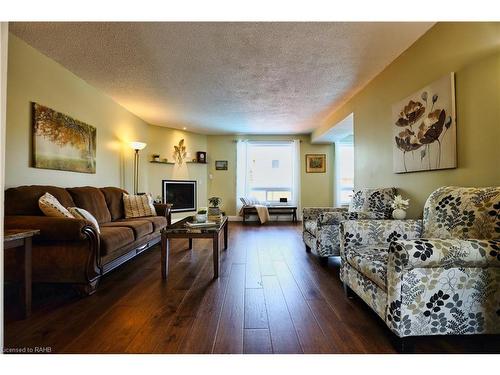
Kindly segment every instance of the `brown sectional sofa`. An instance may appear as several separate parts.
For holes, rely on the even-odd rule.
[[[167,224],[166,212],[157,212],[158,216],[125,219],[122,195],[127,191],[114,187],[97,188],[88,186],[84,187],[67,188],[34,185],[6,189],[5,194],[5,229],[40,229],[41,233],[33,241],[33,282],[70,283],[77,287],[83,294],[91,294],[96,290],[100,277],[143,251],[160,242],[160,232]],[[86,220],[76,219],[45,217],[38,206],[38,199],[46,192],[52,194],[66,207],[76,206],[84,209],[93,214],[99,223],[100,233]],[[15,268],[15,260],[6,253],[5,268],[7,277],[9,269]]]

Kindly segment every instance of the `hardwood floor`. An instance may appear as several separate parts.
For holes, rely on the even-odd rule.
[[[395,353],[392,334],[378,316],[358,298],[346,299],[338,276],[339,268],[338,259],[331,258],[328,264],[322,265],[314,255],[305,252],[301,237],[301,225],[275,224],[263,226],[230,223],[229,247],[227,251],[221,251],[220,279],[214,281],[210,240],[194,240],[193,250],[189,252],[187,240],[172,240],[169,279],[165,282],[161,280],[159,247],[154,248],[104,277],[97,292],[90,297],[79,298],[69,288],[60,286],[35,286],[34,291],[33,315],[27,320],[7,320],[5,327],[5,347],[50,347],[52,352],[61,353]],[[415,339],[415,352],[420,353],[463,353],[500,352],[500,338],[496,336],[462,336],[458,337],[428,337]]]

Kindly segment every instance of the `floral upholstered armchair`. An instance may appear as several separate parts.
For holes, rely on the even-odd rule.
[[[341,225],[341,275],[346,291],[352,290],[372,308],[398,337],[430,335],[461,334],[500,334],[500,187],[480,188],[442,187],[432,193],[425,204],[423,220],[368,220],[344,221]]]
[[[312,251],[320,257],[340,256],[339,225],[342,220],[369,219],[390,219],[392,211],[391,205],[397,192],[396,188],[382,188],[380,189],[361,189],[356,191],[353,195],[349,208],[303,208],[303,239],[306,247],[306,251]]]

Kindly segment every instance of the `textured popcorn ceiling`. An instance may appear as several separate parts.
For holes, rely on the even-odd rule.
[[[322,117],[365,85],[431,27],[432,23],[335,23],[10,23],[10,31],[90,84],[104,92],[137,116],[152,124],[208,133],[307,133],[318,127]]]

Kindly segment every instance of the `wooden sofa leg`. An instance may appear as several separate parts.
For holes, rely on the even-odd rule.
[[[91,295],[95,293],[97,289],[97,287],[99,283],[100,278],[97,278],[87,283],[75,284],[73,284],[73,287],[78,293],[82,297]]]
[[[321,257],[320,255],[319,259],[319,263],[324,266],[328,264],[328,259],[330,258],[326,257]]]
[[[413,337],[396,337],[395,340],[395,346],[398,353],[405,354],[410,354],[415,353],[415,342]]]
[[[354,293],[351,289],[347,284],[346,282],[343,282],[344,293],[346,298],[351,299],[355,298],[354,297]]]
[[[311,249],[306,243],[305,248],[306,252],[309,253],[311,252]]]

